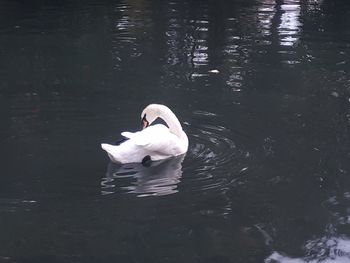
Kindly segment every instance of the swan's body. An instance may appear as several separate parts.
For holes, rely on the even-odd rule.
[[[144,159],[146,157],[153,161],[165,159],[173,156],[177,156],[185,153],[188,148],[188,140],[187,136],[183,130],[181,125],[174,113],[166,106],[158,104],[151,104],[144,109],[141,116],[145,128],[142,130],[134,133],[130,132],[123,132],[122,135],[129,140],[127,140],[119,145],[101,144],[102,149],[106,151],[113,162],[124,163],[141,163]],[[157,124],[152,126],[148,126],[158,118],[163,119],[169,127],[162,124]]]

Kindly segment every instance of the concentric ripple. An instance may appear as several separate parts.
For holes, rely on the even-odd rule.
[[[250,153],[241,149],[234,141],[239,136],[229,129],[219,124],[219,117],[217,114],[203,111],[195,111],[190,116],[191,122],[184,122],[184,127],[189,138],[190,143],[188,152],[185,155],[157,162],[153,162],[150,167],[146,167],[141,164],[129,164],[121,165],[110,163],[107,168],[106,176],[101,180],[101,193],[104,195],[115,193],[127,193],[134,194],[139,197],[150,196],[162,196],[176,193],[180,191],[193,192],[212,190],[223,190],[228,189],[229,185],[235,182],[248,168],[248,162],[250,158]]]
[[[218,115],[214,113],[201,111],[194,111],[191,124],[187,123],[185,128],[189,136],[190,143],[190,147],[183,165],[183,170],[186,175],[186,185],[190,191],[202,191],[212,189],[224,190],[238,179],[242,173],[248,169],[248,161],[250,156],[249,152],[245,151],[235,143],[236,134],[232,131],[224,126],[216,123],[220,123]]]

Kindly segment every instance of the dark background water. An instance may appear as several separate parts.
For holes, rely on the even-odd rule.
[[[318,0],[146,1],[42,1],[0,0],[0,262],[287,262],[293,258],[298,262],[350,262],[350,101],[349,60],[350,54],[350,2],[345,0]],[[145,105],[156,102],[166,104],[176,113],[191,141],[187,156],[145,168],[137,165],[124,166],[112,165],[98,144],[117,140],[121,131],[139,129],[139,114]]]

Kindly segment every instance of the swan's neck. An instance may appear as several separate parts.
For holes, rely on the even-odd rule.
[[[175,115],[171,110],[167,108],[161,112],[160,117],[161,118],[166,122],[169,128],[170,132],[171,132],[180,138],[184,137],[183,136],[183,132],[182,127],[179,121]]]

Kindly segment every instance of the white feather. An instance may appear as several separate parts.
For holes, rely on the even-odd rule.
[[[169,128],[161,124],[150,126],[140,131],[134,133],[130,132],[126,132],[120,133],[125,137],[129,139],[119,145],[101,144],[102,149],[106,151],[113,162],[124,163],[138,163],[142,162],[143,158],[150,155],[151,160],[154,161],[180,155],[186,152],[188,147],[188,139],[179,122],[174,113],[170,109],[163,105],[151,104],[142,113],[141,118],[146,115],[151,117],[149,123],[151,123],[158,117],[162,118],[167,124]]]

